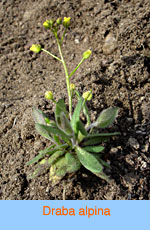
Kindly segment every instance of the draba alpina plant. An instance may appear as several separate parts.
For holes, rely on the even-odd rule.
[[[49,169],[49,176],[50,180],[53,185],[57,184],[66,174],[73,173],[79,170],[81,166],[83,166],[97,176],[107,181],[109,180],[108,176],[104,174],[103,167],[111,167],[101,159],[101,153],[104,149],[102,143],[108,140],[111,136],[118,135],[118,132],[112,133],[99,133],[98,131],[112,125],[118,113],[118,107],[111,107],[102,111],[95,122],[91,123],[90,116],[88,111],[87,102],[92,99],[92,91],[90,90],[81,94],[76,90],[75,85],[71,83],[71,79],[77,70],[84,61],[89,58],[91,54],[91,50],[88,50],[83,53],[81,60],[74,70],[70,74],[69,72],[63,55],[62,48],[63,41],[71,20],[70,17],[64,17],[64,19],[58,18],[56,21],[52,20],[46,20],[43,24],[44,27],[52,32],[57,42],[59,53],[59,58],[47,50],[43,49],[40,44],[33,44],[30,50],[36,53],[44,52],[56,59],[62,64],[64,69],[69,103],[69,112],[63,99],[55,100],[52,91],[47,91],[45,94],[45,98],[55,103],[55,121],[49,119],[49,117],[40,110],[36,108],[33,108],[33,115],[35,123],[35,127],[38,133],[50,141],[50,147],[40,151],[38,155],[27,163],[28,165],[37,163],[34,171],[30,177],[32,178],[38,175],[46,169]],[[73,111],[72,100],[73,96],[77,98],[77,103]],[[63,33],[61,36],[57,34],[60,26],[63,26]],[[80,117],[81,112],[84,114],[86,122],[83,123]]]

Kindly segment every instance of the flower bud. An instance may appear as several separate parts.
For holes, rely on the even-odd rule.
[[[53,100],[53,93],[50,91],[46,91],[45,96],[46,99],[49,100]]]
[[[52,21],[54,20],[46,20],[43,24],[43,26],[47,29],[51,29],[52,27],[54,22]]]
[[[70,90],[75,90],[75,84],[71,83],[70,86]]]
[[[71,18],[69,17],[64,17],[64,19],[63,23],[64,27],[68,28],[69,27]]]
[[[84,52],[83,55],[83,59],[88,59],[90,56],[92,52],[90,51],[92,50],[88,50]]]
[[[90,101],[92,98],[92,91],[90,90],[91,91],[87,91],[83,93],[82,97],[86,100]]]
[[[62,19],[60,18],[59,17],[56,21],[57,25],[60,25],[62,23]]]
[[[30,46],[30,50],[36,53],[39,53],[41,50],[41,45],[35,44],[33,44],[31,48]]]

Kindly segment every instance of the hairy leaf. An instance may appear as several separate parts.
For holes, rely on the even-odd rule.
[[[103,133],[91,134],[85,137],[85,139],[87,138],[90,139],[88,138],[101,137],[108,137],[117,135],[121,135],[120,134],[119,132],[116,132],[112,133]]]
[[[84,139],[83,140],[82,146],[88,146],[100,144],[104,142],[108,141],[108,137],[93,137],[89,139],[88,138]]]
[[[59,145],[61,145],[61,142],[59,137],[55,135],[53,135],[53,138],[55,142]]]
[[[102,165],[108,168],[111,168],[109,164],[103,160],[101,159],[101,155],[98,153],[93,153],[93,154],[98,160]]]
[[[96,176],[102,179],[103,179],[109,183],[110,181],[109,177],[103,172],[99,173],[95,173],[93,172]]]
[[[84,103],[83,106],[83,112],[86,118],[87,122],[86,126],[89,126],[91,122],[90,123],[90,118],[88,110],[86,103]],[[79,92],[77,91],[75,91],[75,92],[79,101],[80,98],[82,98]]]
[[[45,117],[46,119],[47,117],[41,110],[37,109],[34,107],[32,111],[33,116],[35,123],[43,124],[46,125]]]
[[[35,127],[37,131],[40,135],[53,142],[55,141],[53,140],[51,134],[50,136],[50,132],[46,129],[48,126],[37,123],[35,123]]]
[[[28,178],[31,179],[35,178],[35,177],[40,175],[41,174],[45,173],[49,167],[48,163],[46,159],[42,159],[44,160],[40,161],[36,168],[33,172],[34,173],[30,174]]]
[[[89,135],[88,134],[85,128],[84,129],[84,125],[81,121],[80,119],[77,123],[77,129],[85,136]]]
[[[32,113],[35,123],[46,124],[54,123],[54,122],[50,120],[46,114],[42,111],[38,109],[37,109],[34,107],[32,111]]]
[[[59,150],[61,151],[57,151],[54,153],[52,155],[48,160],[48,164],[51,165],[54,163],[55,163],[55,161],[63,155],[64,155],[65,151]]]
[[[77,146],[76,148],[76,152],[79,159],[82,165],[87,169],[94,173],[101,173],[103,169],[102,165],[100,163],[94,155]]]
[[[89,152],[99,153],[100,152],[104,150],[104,147],[102,146],[87,146],[83,148],[85,150]]]
[[[67,164],[65,156],[62,157],[51,166],[50,169],[49,178],[53,186],[55,185],[66,175],[67,171]]]
[[[36,123],[35,125],[36,129],[40,134],[48,139],[47,137],[51,136],[49,135],[54,135],[58,136],[64,140],[66,142],[70,141],[69,137],[61,130],[57,127],[50,125],[49,126],[43,125]]]
[[[80,114],[82,107],[83,103],[83,100],[84,99],[80,98],[77,104],[72,117],[71,121],[71,125],[76,135],[78,132],[77,125],[80,120]]]
[[[47,154],[52,152],[52,154],[54,150],[50,150],[54,147],[55,147],[55,145],[51,145],[51,146],[43,150],[39,151],[39,154],[31,160],[27,162],[27,165],[29,165],[37,162],[41,159]]]
[[[90,125],[91,121],[90,122],[90,117],[87,105],[86,106],[86,102],[83,107],[83,112],[86,118],[87,122],[86,127]]]
[[[99,160],[102,165],[108,168],[111,168],[111,166],[106,162],[101,159]]]
[[[81,164],[76,155],[74,155],[71,153],[67,153],[66,152],[65,157],[67,164],[67,172],[70,173],[75,172],[79,170],[81,166]]]
[[[57,103],[56,102],[55,114],[55,118],[57,125],[59,123],[60,115],[63,111],[64,113],[66,116],[67,118],[68,116],[68,114],[65,103],[63,99],[59,99]]]
[[[59,128],[63,130],[66,134],[72,137],[73,135],[74,137],[74,133],[70,123],[68,119],[64,113],[65,112],[61,112],[59,117],[57,117],[57,124]]]
[[[112,125],[112,124],[116,118],[118,114],[119,108],[117,107],[110,107],[110,108],[103,110],[99,116],[95,123],[95,127],[103,128],[107,128],[108,126]]]

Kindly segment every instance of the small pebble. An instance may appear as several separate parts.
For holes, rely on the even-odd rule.
[[[146,168],[147,167],[147,163],[144,161],[141,162],[141,168],[140,166],[141,170]]]
[[[147,153],[149,148],[149,143],[146,143],[142,148],[142,152],[145,153]]]
[[[80,42],[78,38],[76,38],[75,41],[76,44],[79,44]]]
[[[110,153],[117,153],[118,151],[118,149],[116,148],[111,148]]]
[[[113,53],[114,51],[117,47],[117,41],[115,37],[114,37],[112,33],[109,33],[106,37],[104,42],[103,49],[103,53],[107,55]]]
[[[139,149],[140,146],[138,142],[135,138],[130,137],[127,144],[132,148],[137,149],[135,150]]]

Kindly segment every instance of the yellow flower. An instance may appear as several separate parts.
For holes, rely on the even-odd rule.
[[[30,50],[36,53],[39,53],[41,50],[41,45],[35,44],[33,44],[31,48],[30,46]]]
[[[75,84],[71,83],[70,86],[70,90],[75,90]]]
[[[45,98],[49,100],[53,100],[53,95],[52,91],[46,91],[45,94]]]
[[[63,23],[64,27],[68,28],[70,24],[71,17],[64,17],[64,19]]]
[[[59,26],[62,22],[62,19],[60,18],[59,17],[56,21],[56,22]]]
[[[88,50],[83,53],[83,57],[84,59],[88,59],[90,56],[92,52],[91,50]]]
[[[90,101],[92,98],[92,91],[90,90],[91,91],[87,91],[83,93],[82,97],[86,100]]]
[[[52,27],[54,22],[52,21],[54,20],[46,20],[43,24],[43,26],[47,29],[51,29]]]

